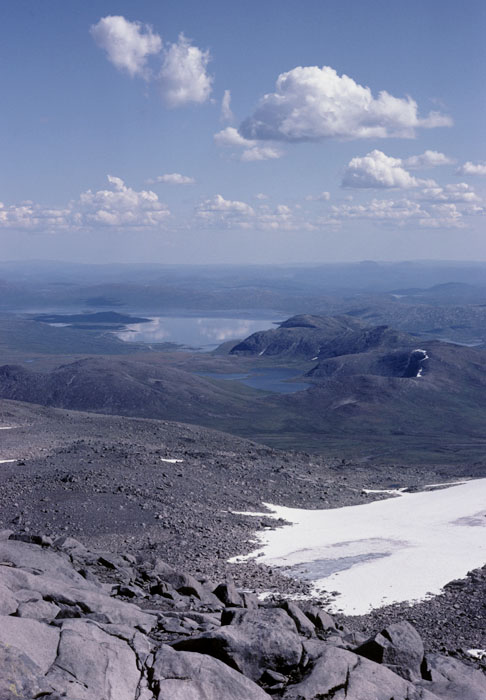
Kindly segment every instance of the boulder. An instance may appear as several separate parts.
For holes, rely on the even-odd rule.
[[[18,605],[18,601],[9,588],[4,585],[0,583],[0,615],[10,615],[16,612]]]
[[[313,605],[309,605],[305,607],[304,611],[306,615],[314,625],[316,629],[324,632],[337,629],[333,617],[325,611]]]
[[[179,641],[173,645],[175,649],[196,652],[212,656],[222,661],[255,681],[259,680],[265,670],[270,669],[284,674],[291,671],[297,667],[302,657],[302,645],[294,621],[281,609],[270,609],[248,610],[244,609],[235,611],[231,618],[231,624],[226,624],[218,630]]]
[[[427,669],[430,682],[422,681],[422,686],[434,693],[443,700],[484,700],[486,696],[486,676],[480,671],[467,666],[456,659],[436,654],[427,655]]]
[[[286,600],[282,605],[282,607],[295,622],[299,634],[309,638],[315,636],[315,628],[308,616],[306,616],[302,610],[296,604]]]
[[[155,697],[159,700],[214,700],[267,700],[270,696],[253,682],[217,659],[198,653],[177,651],[163,644],[157,651],[154,664],[151,670],[151,681],[155,689]]]
[[[388,626],[379,633],[375,635],[359,646],[354,649],[355,653],[378,663],[382,663],[407,680],[415,681],[421,679],[424,660],[424,645],[419,635],[413,626],[405,620]]]
[[[51,627],[36,620],[27,619],[10,616],[1,616],[0,621],[0,642],[5,646],[14,647],[31,659],[39,668],[44,675],[55,660],[59,641],[59,629]]]
[[[284,700],[322,700],[327,697],[337,700],[440,700],[437,696],[422,688],[417,688],[387,668],[346,650],[335,647],[327,647],[314,663],[310,672],[300,683],[288,687],[282,696]]]
[[[18,617],[49,621],[54,620],[61,610],[58,605],[42,600],[37,601],[31,601],[20,604],[17,613]]]
[[[141,675],[137,667],[136,656],[125,640],[108,634],[95,623],[83,620],[70,620],[63,623],[61,630],[58,652],[55,662],[45,677],[60,693],[68,689],[68,698],[72,697],[81,700],[94,700],[94,698],[106,700],[135,700]]]
[[[0,561],[2,564],[9,563],[14,567],[28,571],[37,574],[45,574],[59,582],[81,585],[82,582],[86,583],[82,577],[75,571],[67,557],[32,543],[27,543],[10,539],[6,541],[0,540]]]
[[[0,642],[0,698],[3,700],[15,700],[41,697],[44,692],[46,694],[54,689],[47,682],[41,669],[32,659],[17,648]]]
[[[244,599],[237,590],[235,586],[232,582],[227,582],[219,585],[215,588],[214,593],[217,597],[225,606],[232,607],[245,607],[245,601]]]

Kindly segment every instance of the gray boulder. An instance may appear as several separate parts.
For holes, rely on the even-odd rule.
[[[301,660],[303,648],[294,621],[281,609],[269,609],[254,610],[235,610],[230,618],[231,624],[225,624],[218,630],[177,642],[173,645],[175,649],[203,653],[217,658],[255,681],[260,679],[265,670],[269,669],[279,672],[286,673],[296,668]]]
[[[414,681],[421,680],[424,661],[424,645],[419,635],[413,626],[406,621],[391,624],[359,646],[354,649],[355,653],[381,664],[385,664],[396,673],[408,680]]]
[[[0,642],[5,646],[14,647],[27,656],[40,668],[41,672],[45,674],[55,660],[59,641],[59,629],[51,627],[38,621],[10,616],[2,616],[0,620]]]
[[[267,700],[270,696],[253,682],[217,659],[202,654],[175,650],[163,644],[156,653],[155,660],[151,673],[151,681],[155,689],[157,700]]]
[[[295,622],[299,634],[309,638],[315,636],[315,626],[311,621],[297,605],[289,601],[285,601],[282,605],[282,607]]]
[[[314,663],[310,672],[300,683],[288,687],[282,697],[286,700],[322,700],[327,697],[336,700],[440,700],[437,696],[422,688],[417,688],[385,667],[358,656],[346,650],[335,647],[327,647]]]
[[[40,697],[42,693],[47,693],[53,689],[46,681],[43,673],[41,669],[32,659],[17,648],[0,642],[0,698],[3,700],[16,700]]]
[[[105,700],[135,700],[141,675],[137,667],[136,656],[126,641],[106,633],[96,623],[82,620],[70,620],[63,623],[61,631],[58,652],[55,661],[46,676],[46,680],[59,691],[67,692],[66,698],[93,700],[99,698]]]
[[[16,612],[18,607],[18,602],[17,598],[13,595],[10,589],[1,583],[0,584],[0,615],[10,615]]]
[[[483,673],[468,666],[453,658],[435,654],[427,655],[427,671],[431,681],[423,681],[422,686],[428,689],[444,700],[484,700],[486,696],[486,677]]]

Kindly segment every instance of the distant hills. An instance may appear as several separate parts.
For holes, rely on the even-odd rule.
[[[289,318],[277,328],[254,334],[235,346],[227,356],[178,357],[159,353],[140,353],[129,358],[93,357],[64,363],[50,370],[35,371],[22,365],[0,366],[0,397],[64,408],[118,415],[176,420],[220,429],[276,447],[320,452],[327,455],[409,463],[484,462],[486,445],[486,353],[480,350],[413,336],[383,325],[367,326],[353,317],[322,317],[314,315],[300,315]],[[310,389],[286,395],[252,390],[237,383],[199,377],[190,372],[204,360],[215,370],[237,372],[239,367],[261,369],[280,366],[300,367],[311,383]]]

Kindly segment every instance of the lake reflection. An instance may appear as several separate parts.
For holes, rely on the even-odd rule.
[[[151,318],[150,323],[132,324],[126,330],[116,333],[117,337],[125,341],[153,344],[170,342],[207,351],[211,351],[221,344],[229,340],[242,339],[258,331],[267,330],[275,327],[275,319],[252,319],[209,317],[171,317],[160,316]]]

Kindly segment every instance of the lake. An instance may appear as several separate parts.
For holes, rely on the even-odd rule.
[[[200,376],[223,380],[230,380],[237,381],[247,386],[257,389],[287,394],[308,389],[310,384],[302,382],[290,382],[290,380],[296,377],[302,376],[302,372],[297,371],[294,369],[280,368],[264,368],[253,370],[247,373],[240,373],[226,374],[211,372],[196,372]]]
[[[117,337],[125,341],[151,344],[164,343],[175,343],[193,349],[209,352],[225,342],[231,340],[243,339],[255,332],[274,328],[276,323],[283,320],[274,317],[260,318],[217,317],[199,316],[150,316],[150,323],[130,324],[126,330],[116,332]]]

